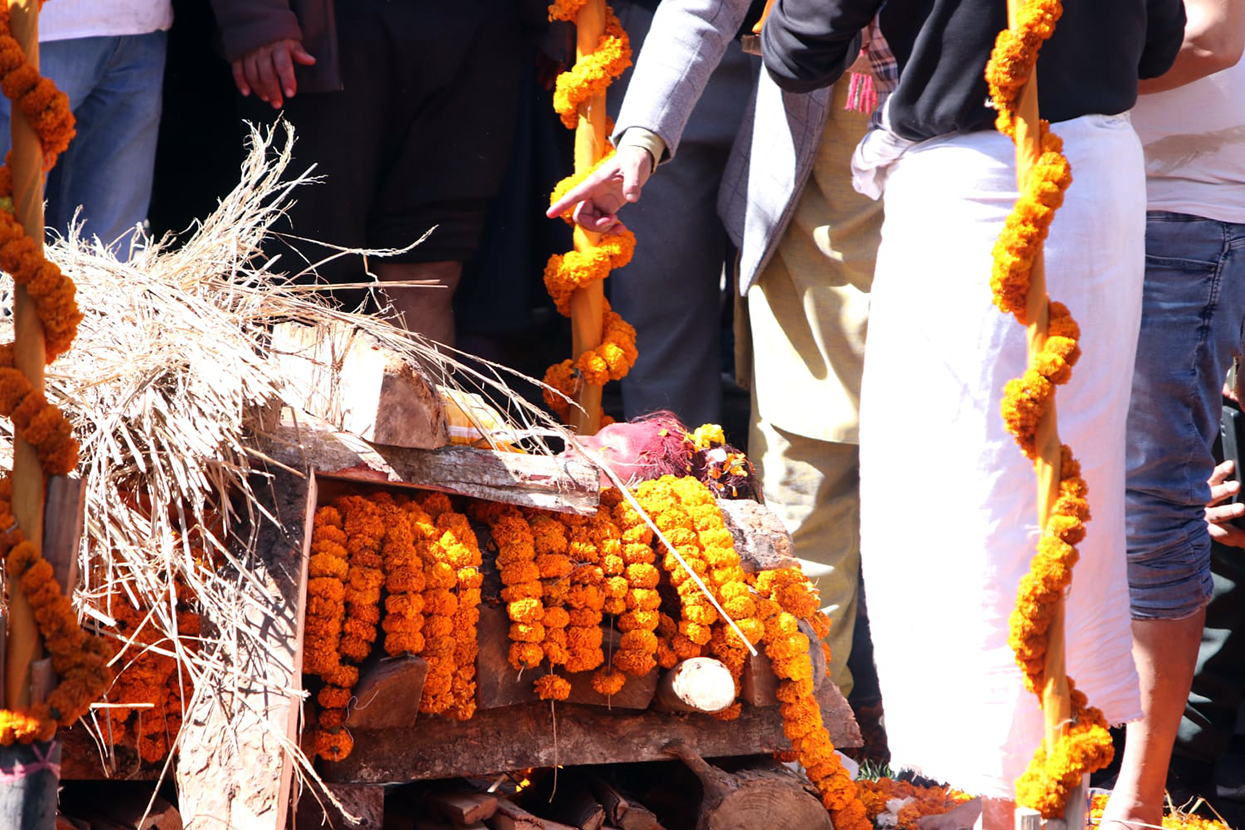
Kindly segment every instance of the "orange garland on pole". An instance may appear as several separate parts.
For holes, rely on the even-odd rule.
[[[635,361],[635,330],[611,311],[604,298],[602,281],[609,271],[629,262],[636,241],[628,230],[603,237],[574,227],[574,251],[551,258],[545,272],[546,285],[562,313],[571,316],[575,358],[550,367],[544,382],[580,405],[576,411],[562,398],[546,390],[545,400],[561,419],[571,421],[580,434],[593,434],[602,426],[601,387],[605,382],[622,378]],[[584,176],[611,152],[606,137],[605,89],[630,63],[630,45],[625,31],[604,0],[556,0],[549,7],[550,19],[577,23],[577,63],[558,78],[554,104],[566,127],[576,129],[575,150],[576,177]]]
[[[1026,688],[1039,695],[1045,715],[1045,738],[1025,773],[1016,781],[1016,801],[1053,819],[1061,814],[1085,774],[1111,762],[1112,746],[1102,713],[1089,705],[1065,674],[1064,597],[1089,515],[1086,485],[1070,449],[1058,442],[1053,387],[1068,381],[1079,354],[1079,329],[1065,307],[1047,298],[1041,246],[1071,178],[1060,140],[1038,116],[1035,70],[1039,51],[1063,12],[1060,0],[1009,0],[1009,27],[999,35],[985,74],[997,114],[996,127],[1016,142],[1017,178],[1021,194],[994,249],[995,266],[991,281],[996,305],[1028,327],[1029,366],[1023,376],[1006,384],[1001,410],[1006,424],[1027,457],[1034,459],[1038,480],[1038,516],[1042,534],[1028,573],[1022,579],[1010,625],[1009,643],[1023,672]]]

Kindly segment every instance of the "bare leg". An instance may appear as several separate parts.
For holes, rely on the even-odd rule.
[[[1168,767],[1174,742],[1189,693],[1206,612],[1202,610],[1192,616],[1177,620],[1133,620],[1134,656],[1140,678],[1143,719],[1127,724],[1125,750],[1117,782],[1102,818],[1102,826],[1112,823],[1161,825]]]
[[[387,296],[409,331],[417,332],[434,341],[453,347],[455,339],[455,332],[452,300],[462,274],[462,263],[449,261],[426,263],[378,263],[377,274],[381,282],[406,282],[423,281],[430,284],[412,287],[399,287],[386,290]]]

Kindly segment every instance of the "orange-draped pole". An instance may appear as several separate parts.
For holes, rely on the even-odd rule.
[[[1042,693],[1045,727],[1045,744],[1049,755],[1059,735],[1066,732],[1071,714],[1071,702],[1065,666],[1065,622],[1064,605],[1061,600],[1054,608],[1048,634],[1045,670],[1045,684]],[[1039,528],[1045,528],[1058,495],[1061,469],[1061,445],[1056,428],[1056,411],[1053,396],[1049,408],[1038,423],[1036,434],[1037,459],[1035,466],[1038,483],[1037,505]],[[1015,142],[1018,189],[1022,189],[1041,153],[1041,144],[1036,72],[1023,88],[1018,105]],[[1035,355],[1043,349],[1047,336],[1049,311],[1044,270],[1044,255],[1040,248],[1032,268],[1026,306],[1027,338],[1030,366]],[[1013,29],[1023,0],[1008,0],[1009,24]]]
[[[18,106],[11,107],[12,153],[10,162],[13,184],[13,208],[27,235],[41,248],[44,236],[43,191],[43,156],[36,134]],[[6,706],[12,708],[30,705],[30,664],[40,656],[40,642],[35,620],[23,593],[9,578],[9,615],[5,682]],[[13,514],[26,539],[41,549],[44,505],[44,475],[34,447],[15,436],[13,470]],[[43,328],[25,288],[18,285],[15,290],[14,317],[15,364],[37,392],[44,391],[45,344]],[[12,32],[33,68],[38,69],[38,0],[6,0],[10,11]]]
[[[598,279],[575,291],[570,300],[573,345],[572,354],[576,357],[602,344],[604,309],[603,280]],[[607,151],[606,117],[606,97],[604,92],[591,98],[580,106],[575,136],[574,164],[575,172],[581,174],[590,169]],[[595,51],[605,29],[606,15],[605,0],[588,0],[577,16],[577,56],[581,60]],[[600,429],[602,386],[583,383],[576,401],[583,411],[571,408],[572,424],[580,435],[592,435]],[[585,252],[597,244],[600,235],[586,231],[577,225],[574,229],[574,249]]]

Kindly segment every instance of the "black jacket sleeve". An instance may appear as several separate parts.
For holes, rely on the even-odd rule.
[[[788,91],[802,93],[831,85],[843,74],[855,59],[861,47],[861,32],[873,18],[884,0],[839,0],[833,3],[822,0],[777,0],[766,20],[762,33],[762,55],[767,71],[779,87]]]
[[[1138,76],[1142,79],[1155,78],[1167,72],[1174,63],[1182,44],[1186,19],[1186,15],[1183,0],[1147,0],[1147,25],[1145,46],[1138,67]]]

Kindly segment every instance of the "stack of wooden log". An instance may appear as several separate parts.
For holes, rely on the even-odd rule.
[[[326,824],[340,830],[350,827],[405,828],[412,830],[694,830],[831,830],[828,816],[811,787],[796,772],[766,756],[750,756],[707,763],[682,743],[671,744],[669,754],[680,756],[683,761],[530,770],[490,779],[461,778],[388,789],[338,785],[332,790],[360,823],[354,824],[339,811],[330,809]],[[325,814],[319,803],[305,796],[296,815],[296,826],[320,826]]]

